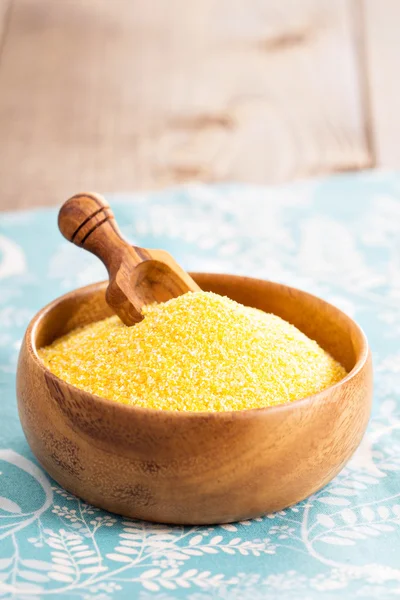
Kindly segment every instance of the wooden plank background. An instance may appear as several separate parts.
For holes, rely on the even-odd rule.
[[[397,26],[400,8],[397,0],[137,0],[0,0],[0,208],[7,209],[60,203],[71,194],[87,189],[108,192],[156,188],[189,181],[220,181],[229,180],[270,183],[340,171],[366,168],[378,164],[396,166],[399,160],[396,149],[400,119],[396,118],[397,58],[400,53],[400,40]]]

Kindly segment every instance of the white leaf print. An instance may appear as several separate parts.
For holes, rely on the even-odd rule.
[[[189,544],[191,546],[193,546],[199,544],[203,540],[203,536],[201,535],[197,535],[190,539]]]
[[[400,505],[396,504],[397,505],[393,505],[392,510],[395,515],[399,517],[400,517]]]
[[[223,529],[230,532],[235,532],[237,531],[237,527],[235,525],[231,524],[222,524],[221,527]]]
[[[328,544],[347,546],[354,545],[355,542],[353,540],[345,538],[341,538],[333,536],[324,536],[318,539]]]
[[[168,554],[169,557],[173,559],[180,560],[187,560],[189,557],[181,552],[173,551],[169,551]],[[182,550],[183,552],[183,549]]]
[[[53,570],[58,572],[65,573],[74,573],[75,571],[73,567],[65,565],[55,564],[53,566]]]
[[[384,463],[380,465],[381,468],[386,471],[396,471],[400,470],[400,465],[395,463]]]
[[[357,478],[361,481],[369,482],[366,478],[373,475],[374,478],[381,478],[386,476],[376,465],[373,458],[376,457],[373,450],[373,441],[368,433],[364,437],[359,447],[353,456],[348,466],[352,469],[367,472],[366,475],[360,475],[357,473]]]
[[[191,556],[201,556],[202,554],[202,552],[203,551],[192,548],[181,548],[182,552]]]
[[[71,245],[61,244],[52,255],[48,264],[48,278],[59,280],[63,287],[76,287],[104,279],[105,271],[103,266],[100,261],[95,261],[91,256],[86,253],[80,253],[77,248]]]
[[[134,533],[136,534],[130,533],[126,533],[124,534],[120,534],[119,538],[130,540],[141,540],[142,538],[142,533]]]
[[[159,582],[161,586],[166,588],[167,589],[172,589],[172,590],[176,589],[176,585],[171,581],[170,580],[160,579]]]
[[[373,521],[375,517],[375,513],[374,512],[370,507],[366,506],[361,508],[361,514],[365,520],[369,521],[369,522]]]
[[[215,536],[210,540],[210,544],[213,545],[215,545],[219,543],[223,540],[223,537],[221,536]]]
[[[335,526],[335,523],[333,519],[327,515],[326,515],[319,513],[321,514],[317,514],[317,521],[323,526],[327,528],[331,528]]]
[[[22,510],[20,506],[16,503],[4,497],[0,496],[0,509],[10,513],[18,514],[22,513]]]
[[[358,472],[355,476],[355,480],[360,481],[367,484],[375,485],[379,483],[379,479],[369,476],[371,475],[358,474]]]
[[[344,498],[340,497],[336,497],[332,496],[333,497],[322,497],[318,498],[318,501],[325,504],[337,506],[345,506],[350,504],[350,501]]]
[[[161,573],[160,569],[151,569],[147,571],[146,571],[140,575],[140,579],[150,579],[155,577]]]
[[[74,553],[75,558],[82,558],[94,555],[96,551],[92,550],[84,550],[86,551],[81,551]]]
[[[365,539],[366,536],[359,532],[358,529],[354,529],[356,530],[339,530],[335,531],[335,534],[341,536],[339,537],[343,537],[353,539]]]
[[[106,557],[111,560],[114,561],[119,562],[123,562],[128,563],[126,562],[131,562],[132,559],[127,556],[119,554],[113,553],[109,553],[111,554],[106,554]]]
[[[339,487],[333,487],[328,491],[334,495],[345,496],[353,496],[357,494],[358,493],[354,490],[349,488]]]
[[[382,519],[386,519],[390,516],[390,512],[388,508],[385,506],[379,506],[377,510],[378,514]]]
[[[48,538],[47,543],[50,547],[55,549],[58,550],[63,550],[64,548],[63,544],[61,543],[56,539],[49,539]]]
[[[67,541],[67,546],[72,548],[72,551],[75,549],[73,548],[81,544],[81,538],[77,539],[73,539],[69,541]]]
[[[0,279],[15,275],[20,275],[26,272],[26,262],[24,253],[22,248],[12,240],[0,234]]]
[[[170,527],[161,524],[157,524],[153,523],[149,525],[148,526],[147,524],[145,529],[148,534],[158,534],[156,535],[165,534],[169,534],[173,533],[173,529]]]
[[[70,560],[69,555],[66,551],[52,551],[51,553],[52,557],[57,558],[64,558]]]
[[[148,542],[149,546],[150,546],[154,548],[167,548],[171,547],[171,543],[170,541],[166,541],[155,539],[149,538]]]
[[[121,523],[125,526],[126,526],[131,529],[136,529],[139,531],[143,531],[143,528],[141,524],[136,521],[124,521]]]
[[[365,484],[358,481],[354,479],[351,483],[352,488],[359,490],[363,490],[367,489],[367,486]]]
[[[142,582],[141,580],[142,586],[151,591],[159,591],[160,587],[155,582],[147,580],[143,580]]]
[[[208,554],[214,554],[218,553],[218,550],[215,548],[208,546],[203,546],[202,549],[202,551]]]
[[[357,529],[358,532],[366,534],[368,536],[375,536],[373,537],[379,536],[379,532],[373,527],[371,526],[361,525],[363,526],[358,526]]]
[[[181,577],[176,579],[176,583],[181,587],[188,588],[190,588],[190,581],[189,583],[186,579],[182,579]]]
[[[72,576],[65,573],[57,572],[50,572],[49,575],[50,578],[56,581],[65,582],[69,583],[73,581],[73,577]]]
[[[6,569],[10,566],[12,562],[12,558],[8,559],[4,558],[0,558],[0,570],[2,570]]]
[[[182,578],[186,578],[186,579],[190,578],[194,578],[198,573],[198,570],[196,569],[190,569],[185,572],[185,573],[181,575]]]
[[[303,273],[317,278],[321,281],[338,282],[342,285],[362,285],[366,289],[382,281],[382,277],[372,272],[367,266],[363,256],[357,247],[354,237],[344,224],[334,219],[316,215],[303,221],[301,225],[302,239],[297,257],[299,270]],[[336,268],[341,264],[341,269]]]
[[[123,554],[130,555],[138,554],[139,551],[136,549],[127,547],[119,546],[115,548],[115,551]]]
[[[78,560],[78,564],[82,564],[84,565],[97,563],[99,561],[99,557],[95,556],[97,557],[92,557],[84,558],[80,560]]]
[[[342,510],[340,514],[345,522],[350,525],[354,525],[357,521],[357,517],[356,513],[352,510],[347,508]]]
[[[36,599],[36,594],[40,593],[43,591],[43,587],[35,584],[33,583],[23,582],[19,582],[18,585],[16,592],[17,591],[19,592],[18,597],[19,598],[26,600],[27,597],[28,596],[30,599]],[[28,595],[26,596],[22,596],[21,594],[25,594]]]
[[[82,573],[94,574],[97,573],[103,572],[108,570],[108,567],[99,565],[95,565],[97,566],[93,566],[82,569]]]
[[[142,546],[143,542],[144,541],[137,541],[121,540],[120,542],[121,546],[132,547],[138,547]]]
[[[38,583],[43,583],[49,581],[49,577],[48,577],[42,573],[39,573],[35,571],[31,571],[19,570],[18,573],[19,576],[29,581],[37,582]]]
[[[62,558],[56,557],[53,559],[53,563],[59,565],[64,566],[68,566],[72,564],[72,560],[68,557],[69,558]]]
[[[173,569],[165,571],[162,574],[163,578],[169,578],[174,577],[179,574],[179,569]]]
[[[390,417],[396,408],[396,406],[397,406],[395,401],[391,399],[384,401],[380,406],[380,412],[382,415],[386,417]]]
[[[235,545],[241,542],[241,538],[233,538],[229,543],[230,546]]]
[[[26,559],[21,561],[22,565],[31,569],[35,569],[44,571],[48,571],[48,570],[53,568],[53,564],[49,562],[37,559]]]

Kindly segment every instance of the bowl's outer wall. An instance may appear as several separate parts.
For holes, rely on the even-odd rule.
[[[37,316],[28,328],[20,353],[17,378],[17,394],[20,419],[31,449],[48,473],[66,489],[94,505],[127,516],[162,522],[195,524],[228,522],[252,517],[286,507],[303,499],[330,481],[350,458],[360,442],[369,418],[372,394],[372,363],[363,334],[350,318],[321,300],[279,284],[239,277],[198,274],[194,276],[202,288],[225,294],[239,301],[283,316],[319,342],[350,370],[357,361],[357,368],[345,380],[313,397],[280,407],[229,413],[175,413],[134,408],[103,400],[68,385],[43,368],[33,349],[77,326],[111,314],[105,302],[105,284],[99,284],[78,290],[55,302]]]

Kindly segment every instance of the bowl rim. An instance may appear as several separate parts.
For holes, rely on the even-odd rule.
[[[92,404],[116,411],[126,411],[127,415],[131,415],[137,412],[145,416],[151,416],[155,418],[197,419],[204,420],[204,418],[215,420],[247,419],[257,414],[261,414],[292,411],[318,402],[322,402],[326,396],[327,391],[333,391],[351,381],[365,366],[370,356],[370,349],[366,335],[358,323],[336,306],[317,296],[303,290],[275,281],[264,279],[232,274],[197,272],[190,272],[191,276],[204,275],[263,282],[278,286],[287,290],[299,292],[304,296],[315,299],[333,308],[346,320],[351,321],[361,338],[362,344],[360,355],[354,366],[346,376],[338,382],[314,394],[289,402],[268,406],[238,410],[218,411],[189,411],[169,410],[150,408],[129,404],[124,404],[86,391],[71,384],[60,378],[49,370],[40,359],[35,342],[35,334],[40,321],[59,304],[80,292],[95,292],[107,287],[108,280],[97,282],[76,288],[54,299],[39,310],[31,320],[27,328],[24,339],[24,346],[28,345],[28,351],[35,364],[45,375],[67,387],[72,394],[77,391],[87,397]]]

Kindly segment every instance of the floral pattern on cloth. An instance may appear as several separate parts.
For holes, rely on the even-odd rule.
[[[186,269],[244,274],[276,280],[310,291],[334,303],[357,320],[366,331],[373,351],[375,378],[373,413],[367,434],[353,459],[328,486],[294,507],[250,521],[213,527],[175,527],[124,519],[90,506],[61,489],[38,465],[30,451],[19,424],[15,395],[15,374],[19,348],[25,328],[36,311],[53,298],[73,288],[106,278],[105,270],[96,258],[65,242],[57,230],[55,209],[0,214],[0,598],[17,600],[50,598],[92,600],[124,598],[143,600],[245,600],[343,598],[391,598],[400,595],[400,285],[400,174],[376,171],[268,188],[241,185],[189,186],[156,193],[108,196],[125,235],[141,246],[167,248]]]

